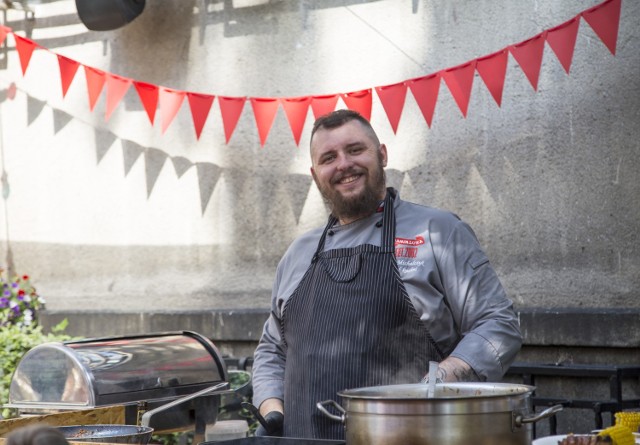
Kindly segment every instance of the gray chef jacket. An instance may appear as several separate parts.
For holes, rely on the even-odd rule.
[[[522,340],[517,317],[494,270],[471,228],[452,213],[400,200],[398,193],[394,202],[396,223],[395,254],[401,279],[420,318],[443,353],[463,360],[471,366],[481,380],[494,382],[500,380],[514,359],[521,346]],[[253,402],[257,407],[268,398],[284,399],[284,375],[286,356],[286,348],[281,341],[279,321],[287,300],[294,292],[308,268],[324,228],[318,228],[304,234],[292,243],[278,265],[272,293],[271,315],[265,323],[260,341],[254,355],[253,376]],[[344,226],[337,225],[331,229],[325,243],[325,250],[352,247],[364,244],[380,245],[381,211]]]

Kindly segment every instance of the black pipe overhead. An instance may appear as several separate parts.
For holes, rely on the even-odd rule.
[[[83,23],[89,30],[102,31],[117,29],[131,22],[143,12],[145,5],[145,0],[76,0],[76,6],[78,15]]]

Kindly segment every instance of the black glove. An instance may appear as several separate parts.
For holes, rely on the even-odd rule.
[[[283,413],[276,411],[270,411],[264,418],[266,425],[260,424],[257,428],[255,432],[255,436],[266,436],[281,437],[283,433],[283,429],[284,417]]]

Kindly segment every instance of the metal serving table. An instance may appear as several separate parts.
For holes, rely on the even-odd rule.
[[[536,376],[609,379],[609,399],[602,400],[565,398],[561,396],[557,397],[544,397],[538,396],[534,393],[531,398],[533,406],[547,407],[552,405],[561,404],[566,408],[591,409],[594,414],[594,429],[603,429],[603,413],[610,413],[612,425],[615,421],[614,414],[625,409],[640,407],[640,399],[625,399],[623,395],[623,381],[627,379],[640,378],[640,366],[628,365],[617,366],[613,365],[562,364],[515,363],[507,370],[507,375],[521,376],[523,384],[536,386],[535,382]],[[549,418],[550,432],[551,436],[557,434],[557,420],[555,415]]]

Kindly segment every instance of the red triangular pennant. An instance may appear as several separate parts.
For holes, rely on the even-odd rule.
[[[427,123],[429,128],[431,128],[432,121],[438,96],[440,83],[440,72],[426,76],[413,79],[407,81],[407,84],[413,95]]]
[[[15,42],[21,65],[23,76],[25,75],[33,52],[38,46],[38,44],[31,40],[24,37],[18,35],[14,33]]]
[[[214,95],[197,94],[197,93],[188,92],[187,96],[196,133],[197,139],[199,140],[201,133],[209,113],[215,97]]]
[[[520,43],[510,46],[509,50],[518,63],[519,65],[530,82],[536,92],[542,60],[544,48],[545,37],[546,31],[532,38]]]
[[[299,145],[301,135],[311,102],[311,97],[307,96],[306,97],[290,98],[284,98],[280,100],[286,115],[296,143],[296,145]]]
[[[69,87],[74,78],[80,64],[76,61],[60,55],[57,55],[61,77],[62,93],[63,98],[65,97]]]
[[[481,58],[476,61],[476,69],[494,99],[499,107],[501,106],[501,102],[506,74],[508,59],[508,51],[504,48],[503,50]]]
[[[155,115],[157,108],[159,92],[158,86],[151,84],[138,81],[134,81],[133,84],[144,107],[150,121],[153,126],[154,123]]]
[[[279,103],[278,99],[272,98],[250,98],[259,134],[261,146],[264,146],[266,140],[275,118]]]
[[[84,67],[85,75],[87,86],[89,101],[90,110],[93,111],[95,105],[104,86],[105,80],[105,73],[102,71],[85,65]]]
[[[175,90],[162,87],[159,87],[159,102],[161,115],[162,119],[161,128],[162,133],[164,133],[177,114],[181,106],[186,93],[182,91]]]
[[[111,115],[126,93],[132,83],[131,79],[115,75],[110,73],[106,73],[107,97],[105,116],[105,120],[108,121]]]
[[[12,29],[8,27],[1,25],[0,26],[0,44],[1,46],[4,42],[8,33],[12,32]]]
[[[404,106],[406,97],[407,86],[405,82],[402,82],[390,85],[375,87],[375,89],[386,113],[395,135],[400,119]]]
[[[221,112],[225,135],[225,142],[227,145],[234,131],[244,107],[246,101],[246,97],[232,97],[218,96],[218,102]]]
[[[546,40],[560,62],[567,74],[569,74],[571,64],[577,37],[579,25],[579,17],[574,17],[574,18],[562,24],[547,31]]]
[[[359,91],[341,94],[341,96],[346,105],[350,110],[355,111],[361,114],[365,119],[370,120],[371,116],[372,104],[372,98],[371,89],[367,89]]]
[[[473,83],[474,74],[476,66],[476,62],[474,59],[473,61],[442,71],[442,76],[461,112],[464,117],[466,117]]]
[[[614,56],[615,56],[621,9],[621,0],[608,0],[585,11],[581,14],[593,30],[607,47]]]
[[[339,97],[337,94],[330,95],[312,96],[311,105],[314,117],[316,119],[335,110]]]

